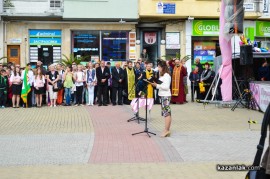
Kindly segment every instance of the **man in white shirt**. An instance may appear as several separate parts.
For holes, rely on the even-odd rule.
[[[27,99],[27,103],[29,108],[33,106],[34,103],[35,105],[35,98],[33,92],[34,92],[33,88],[34,78],[34,74],[31,68],[31,64],[29,63],[28,63],[26,68],[28,68],[28,73],[27,75],[29,84],[30,84],[31,89],[29,93],[28,94]],[[21,79],[23,80],[25,72],[25,70],[22,71]]]

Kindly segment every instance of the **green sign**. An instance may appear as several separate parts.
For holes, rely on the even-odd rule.
[[[219,21],[217,20],[194,20],[193,23],[193,36],[219,36]]]
[[[256,21],[256,36],[259,37],[270,37],[270,22],[262,21]]]
[[[250,39],[252,41],[256,40],[255,39],[255,28],[253,27],[248,27],[246,28],[245,29],[245,37]]]

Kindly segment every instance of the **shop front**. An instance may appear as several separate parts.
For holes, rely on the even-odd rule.
[[[258,41],[260,46],[261,47],[270,49],[270,22],[266,21],[256,21],[256,28],[255,37],[255,41]]]
[[[213,66],[215,57],[221,55],[219,43],[219,21],[217,20],[194,20],[192,24],[192,30],[191,47],[192,53],[191,51],[192,61],[192,68],[194,68],[195,64],[194,66],[195,59],[199,58],[202,64],[206,63],[207,62]]]
[[[72,47],[71,51],[75,56],[80,57],[87,57],[84,61],[94,61],[100,59],[107,61],[111,61],[113,63],[117,61],[125,61],[130,59],[129,52],[129,41],[130,31],[110,31],[106,30],[102,31],[98,30],[75,30],[71,32],[72,40],[71,38]]]
[[[155,66],[157,65],[157,59],[161,58],[161,56],[166,54],[162,54],[162,45],[166,45],[165,44],[165,30],[166,26],[161,24],[155,23],[147,23],[141,22],[143,23],[138,24],[136,29],[137,33],[138,34],[136,43],[139,45],[139,52],[137,53],[138,59],[139,57],[141,58],[145,61],[147,61],[151,63]],[[164,43],[162,44],[162,40],[164,40]],[[142,52],[146,50],[144,53]]]
[[[259,73],[258,71],[259,69],[265,61],[266,59],[270,64],[269,56],[270,58],[270,50],[269,52],[270,46],[270,22],[266,21],[254,21],[248,26],[246,26],[245,31],[245,37],[250,40],[254,48],[252,48],[253,52],[252,53],[252,63],[249,65],[240,66],[240,61],[239,63],[240,54],[236,59],[238,60],[233,60],[237,62],[235,66],[238,70],[235,72],[236,76],[241,78],[242,79],[251,79],[260,81]]]
[[[62,31],[60,30],[54,30],[34,29],[30,29],[29,32],[29,55],[30,61],[33,65],[34,64],[38,61],[42,61],[45,66],[49,65],[53,63],[56,63],[60,61],[62,55],[61,52],[61,46],[62,42],[61,39],[62,35]]]

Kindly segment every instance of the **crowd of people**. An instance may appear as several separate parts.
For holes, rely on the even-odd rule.
[[[159,60],[157,68],[153,68],[153,64],[141,58],[135,62],[129,61],[120,63],[116,62],[113,68],[110,62],[101,61],[94,63],[90,62],[85,66],[74,63],[71,65],[64,66],[60,64],[53,64],[49,66],[47,71],[39,60],[34,67],[29,63],[25,69],[16,64],[9,63],[6,65],[0,64],[0,107],[4,108],[8,106],[13,108],[28,107],[28,108],[35,107],[40,108],[46,105],[51,107],[62,106],[82,106],[86,105],[91,106],[96,105],[101,106],[130,104],[133,99],[140,97],[145,98],[145,97],[153,99],[156,104],[161,104],[162,114],[165,119],[165,128],[161,135],[163,137],[170,136],[171,114],[170,102],[180,104],[187,103],[188,83],[187,67],[185,66],[186,60],[175,59],[168,61]],[[202,99],[210,88],[211,79],[213,78],[213,74],[208,63],[204,64],[205,68],[204,70],[199,59],[195,59],[196,66],[189,76],[191,82],[192,98],[192,102],[194,99],[194,93],[197,92],[197,99]],[[29,86],[25,100],[22,100],[22,92],[25,80]],[[203,94],[199,89],[198,84],[203,82],[206,89]]]
[[[87,105],[92,106],[96,104],[99,106],[130,104],[133,98],[147,95],[148,98],[153,98],[157,105],[161,102],[160,98],[158,94],[159,89],[144,81],[144,79],[150,79],[152,80],[160,78],[158,67],[154,69],[153,64],[140,58],[136,62],[128,61],[121,64],[116,62],[113,68],[110,62],[101,61],[98,63],[89,62],[86,66],[74,63],[70,66],[64,66],[60,64],[53,64],[48,67],[47,71],[39,60],[33,69],[31,64],[27,64],[27,78],[30,85],[30,90],[27,96],[27,101],[25,104],[21,99],[22,83],[26,70],[18,65],[10,63],[6,65],[0,64],[1,77],[0,78],[0,107],[11,107],[15,108],[24,107],[40,107],[47,105],[51,107],[55,107],[59,105],[70,106]],[[174,59],[166,62],[166,65],[172,78],[170,83],[172,93],[171,102],[174,103],[183,104],[187,102],[186,96],[188,92],[187,83],[187,70],[185,64],[185,60]],[[190,74],[192,101],[194,101],[194,93],[197,93],[197,99],[204,99],[206,93],[209,89],[213,73],[210,69],[210,65],[206,62],[204,70],[199,59],[195,59],[196,67]],[[204,94],[199,91],[199,82],[204,82],[206,90]]]
[[[211,100],[212,96],[212,89],[210,88],[212,83],[215,76],[215,73],[212,69],[211,71],[211,66],[207,61],[204,65],[204,69],[203,66],[200,62],[200,59],[196,57],[195,62],[196,66],[195,67],[193,70],[189,75],[189,79],[191,83],[191,98],[193,102],[194,100],[194,96],[196,92],[196,99],[198,100],[202,100],[206,99],[207,100]],[[221,94],[220,90],[218,91],[218,95],[216,95],[216,99],[219,100],[221,100]],[[203,85],[204,89],[203,91],[200,89],[199,84],[201,83]],[[220,79],[219,89],[220,89],[221,81]],[[208,97],[207,95],[208,93]]]

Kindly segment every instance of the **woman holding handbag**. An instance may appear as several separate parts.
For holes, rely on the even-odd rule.
[[[45,79],[44,75],[43,75],[40,67],[38,68],[37,68],[34,80],[34,92],[36,96],[36,103],[38,108],[40,108],[42,105],[42,97],[44,89],[45,83]]]
[[[59,78],[58,72],[55,70],[55,66],[54,65],[50,65],[49,70],[51,70],[47,73],[46,77],[48,81],[49,92],[50,100],[51,104],[50,102],[50,107],[56,107],[57,93],[58,89],[57,82]]]

